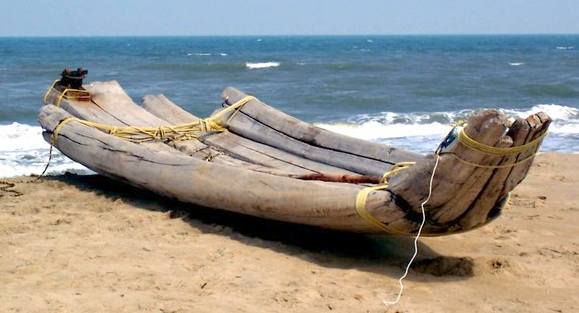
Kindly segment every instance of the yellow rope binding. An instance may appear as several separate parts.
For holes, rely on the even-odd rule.
[[[59,80],[55,80],[45,93],[43,99],[44,103],[48,103],[48,98],[50,94],[53,90],[60,92],[56,100],[53,104],[59,108],[63,99],[70,100],[90,100],[91,94],[87,90],[79,89],[75,89],[69,88],[65,89],[61,92],[54,88]]]
[[[56,84],[59,80],[54,80],[54,81],[51,85],[47,90],[44,95],[43,100],[44,103],[47,103],[48,101],[48,97],[50,93],[53,89]]]
[[[546,136],[547,132],[546,131],[538,137],[532,141],[526,144],[518,146],[513,147],[509,147],[503,148],[490,146],[482,143],[478,142],[467,135],[464,129],[465,128],[461,128],[458,135],[458,139],[460,143],[473,150],[478,151],[484,153],[502,156],[505,156],[517,154],[524,152],[539,145],[542,140]]]
[[[174,141],[189,140],[197,138],[204,133],[213,131],[217,132],[221,132],[226,130],[225,126],[221,124],[220,119],[225,115],[240,108],[250,101],[256,99],[254,96],[246,96],[237,102],[205,119],[203,119],[190,123],[177,125],[153,127],[147,127],[127,126],[121,127],[93,122],[72,117],[68,117],[62,120],[55,128],[52,135],[52,144],[55,145],[62,127],[68,122],[75,121],[87,126],[98,129],[108,134],[136,143],[140,143],[154,141],[162,141],[169,140]]]
[[[383,190],[387,189],[388,185],[388,179],[396,175],[400,172],[415,164],[415,162],[400,162],[391,167],[383,176],[379,185],[364,188],[358,192],[356,199],[356,213],[369,223],[386,232],[391,233],[397,233],[377,219],[367,210],[366,206],[367,198],[372,191]],[[526,144],[514,147],[500,148],[491,146],[478,142],[467,135],[462,126],[458,134],[458,141],[468,148],[479,152],[501,156],[509,156],[519,154],[530,150],[538,146],[547,134],[546,131],[534,140]],[[513,167],[528,161],[535,157],[535,152],[526,157],[513,163],[498,165],[487,165],[479,164],[465,160],[454,153],[450,152],[436,153],[442,155],[446,154],[451,155],[459,161],[465,164],[479,168],[492,169],[499,169]],[[507,198],[511,195],[507,193]]]
[[[383,223],[377,219],[367,210],[366,205],[367,199],[369,195],[372,191],[383,190],[388,187],[388,182],[389,178],[397,175],[402,171],[415,164],[415,162],[401,162],[393,165],[383,176],[380,185],[373,186],[364,188],[359,191],[356,198],[356,211],[358,215],[371,224],[380,229],[388,233],[394,233],[396,232],[390,229]]]

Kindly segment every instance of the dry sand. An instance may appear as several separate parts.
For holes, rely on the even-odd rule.
[[[346,234],[274,222],[212,210],[190,207],[121,185],[99,176],[80,176],[66,175],[46,178],[39,182],[30,177],[6,179],[0,185],[0,312],[356,312],[579,312],[579,155],[544,154],[539,156],[529,177],[515,192],[511,205],[498,220],[482,229],[459,235],[421,240],[419,261],[409,275],[401,304],[388,308],[381,305],[382,298],[392,299],[397,291],[397,279],[412,250],[411,238],[403,238]]]

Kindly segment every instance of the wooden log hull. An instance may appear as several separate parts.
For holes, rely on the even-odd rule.
[[[486,224],[498,216],[508,193],[523,179],[532,162],[523,162],[511,168],[487,168],[527,158],[533,151],[507,156],[486,155],[453,142],[445,149],[445,154],[425,156],[332,133],[295,119],[257,100],[251,101],[223,122],[229,131],[218,133],[207,133],[197,139],[180,142],[159,142],[137,144],[104,132],[75,120],[59,125],[68,117],[115,125],[154,126],[188,123],[197,119],[164,97],[147,96],[143,107],[134,103],[115,81],[84,86],[93,95],[90,103],[64,99],[59,107],[52,105],[58,97],[58,91],[49,92],[47,104],[41,108],[39,118],[48,142],[59,128],[54,146],[70,158],[99,173],[183,202],[271,219],[346,231],[403,235],[416,234],[421,221],[421,203],[428,197],[429,183],[436,157],[439,164],[434,180],[431,200],[425,208],[427,218],[423,234],[427,236],[445,235],[474,229]],[[488,110],[474,114],[465,130],[469,136],[486,145],[500,147],[521,146],[535,139],[548,128],[550,120],[545,114],[534,115],[526,120],[518,120],[513,127],[500,112]],[[364,209],[386,227],[379,228],[360,215],[355,202],[361,190],[378,183],[381,176],[395,164],[404,161],[412,161],[417,163],[391,179],[388,188],[369,192]],[[236,101],[245,95],[241,91],[229,88],[224,93],[229,101]],[[535,122],[531,128],[528,121]]]

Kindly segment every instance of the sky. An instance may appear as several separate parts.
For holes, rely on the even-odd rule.
[[[411,34],[530,34],[553,33],[579,33],[579,0],[344,0],[183,0],[0,0],[0,36],[184,36],[241,35],[296,35]]]

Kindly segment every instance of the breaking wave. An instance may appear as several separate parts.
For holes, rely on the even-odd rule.
[[[6,177],[26,175],[40,174],[44,168],[49,156],[49,144],[43,140],[42,133],[42,129],[38,126],[32,126],[14,122],[14,123],[6,125],[0,125],[0,177]],[[70,160],[55,149],[54,149],[50,167],[47,173],[49,175],[59,174],[67,171],[82,174],[93,173],[83,166]]]
[[[383,112],[375,114],[361,114],[343,120],[330,123],[315,123],[320,127],[349,136],[388,144],[422,153],[432,152],[450,129],[453,122],[466,119],[474,110],[463,110],[454,112],[435,112],[425,113],[417,112],[409,113]],[[47,162],[49,153],[49,144],[42,139],[42,131],[40,127],[13,122],[6,125],[0,125],[0,177],[40,174]],[[541,104],[528,109],[518,110],[503,110],[508,115],[514,117],[525,117],[532,113],[544,110],[553,120],[549,134],[542,147],[543,151],[579,152],[579,109],[555,104]],[[93,172],[54,150],[48,175],[60,174],[68,171],[80,174],[89,174]]]
[[[444,136],[448,133],[453,123],[466,119],[472,114],[474,110],[462,110],[455,112],[407,113],[385,112],[374,114],[357,115],[344,121],[339,121],[331,123],[317,123],[316,125],[334,132],[357,138],[390,144],[424,153],[433,151]],[[509,117],[526,117],[531,114],[542,111],[548,114],[553,120],[550,130],[550,134],[541,148],[545,151],[553,151],[572,152],[579,151],[579,109],[571,107],[553,104],[540,104],[526,110],[503,110]]]
[[[248,69],[262,69],[267,68],[278,67],[282,64],[279,62],[270,62],[254,63],[246,62],[245,64]]]

